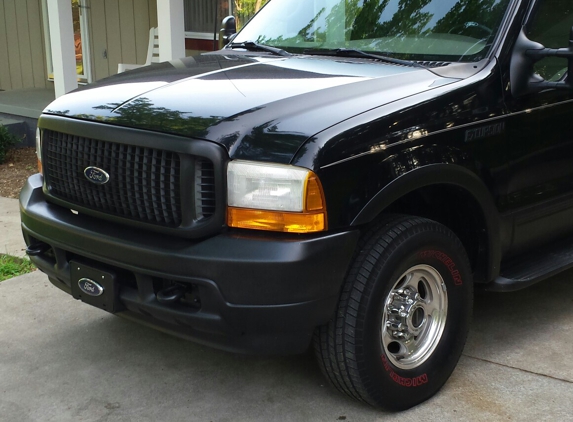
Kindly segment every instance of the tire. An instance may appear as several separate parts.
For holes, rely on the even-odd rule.
[[[470,266],[464,249],[458,238],[445,226],[427,219],[403,216],[394,216],[367,232],[363,237],[343,288],[336,313],[329,323],[317,329],[314,336],[314,348],[322,371],[334,387],[351,397],[388,410],[403,410],[421,403],[434,395],[445,383],[453,371],[461,355],[468,333],[472,310],[473,288]]]

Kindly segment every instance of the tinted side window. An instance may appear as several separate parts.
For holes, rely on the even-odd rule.
[[[573,25],[573,2],[570,0],[540,0],[534,12],[533,18],[527,26],[526,33],[529,39],[539,42],[548,48],[560,48],[568,46],[570,30]],[[535,69],[545,80],[559,80],[565,73],[567,69],[567,61],[563,59],[553,58],[548,58],[537,63]]]

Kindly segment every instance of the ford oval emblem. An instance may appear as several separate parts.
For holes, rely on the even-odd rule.
[[[97,167],[91,166],[85,169],[84,172],[85,177],[91,182],[95,184],[102,185],[106,183],[111,179],[108,173],[102,169]]]
[[[87,278],[83,278],[78,281],[78,285],[81,291],[86,294],[90,296],[94,296],[95,297],[100,296],[104,293],[104,289],[101,285],[94,281]]]

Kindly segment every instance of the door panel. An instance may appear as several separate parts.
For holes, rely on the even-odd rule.
[[[507,122],[507,130],[509,138],[509,158],[510,176],[508,186],[507,208],[514,216],[514,248],[519,251],[573,232],[573,147],[573,92],[552,89],[547,91],[515,98],[508,94],[506,102],[510,116]],[[526,33],[529,38],[551,48],[568,47],[569,30],[573,24],[573,6],[569,0],[543,0],[538,2],[526,26]],[[565,76],[568,61],[561,59],[544,59],[536,64],[536,72],[546,80],[557,80]]]

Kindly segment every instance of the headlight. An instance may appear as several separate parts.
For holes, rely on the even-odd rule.
[[[42,163],[41,156],[41,132],[39,128],[37,128],[36,133],[36,153],[38,161],[38,169],[40,173],[43,173]]]
[[[324,196],[321,184],[318,178],[313,172],[303,168],[287,165],[267,164],[243,161],[232,161],[228,167],[228,225],[231,227],[301,233],[319,232],[326,229],[326,213]]]

